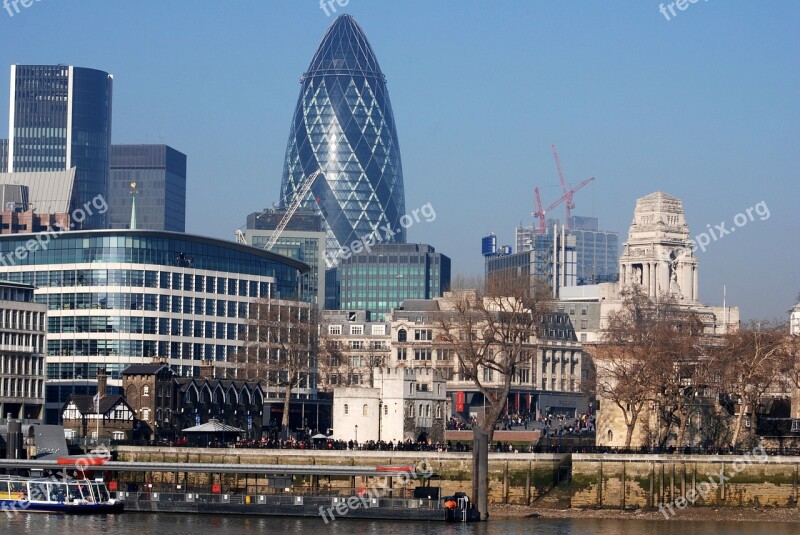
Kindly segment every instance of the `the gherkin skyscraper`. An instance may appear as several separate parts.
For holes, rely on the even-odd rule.
[[[405,243],[405,229],[398,223],[405,212],[405,201],[400,153],[394,119],[385,80],[374,53],[362,30],[350,15],[342,15],[336,19],[324,36],[306,72],[301,79],[301,89],[290,131],[281,186],[281,202],[285,207],[292,203],[306,179],[320,168],[323,172],[316,180],[301,206],[319,210],[324,218],[327,234],[326,253],[329,259],[338,259],[342,248],[374,232],[379,240],[397,243]]]

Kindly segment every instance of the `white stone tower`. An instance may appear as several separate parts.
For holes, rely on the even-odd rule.
[[[642,286],[651,298],[656,299],[664,295],[674,296],[677,300],[689,303],[698,302],[698,263],[693,251],[688,227],[685,220],[683,204],[681,200],[661,192],[656,192],[637,200],[632,224],[620,260],[620,282],[622,286],[637,284]]]

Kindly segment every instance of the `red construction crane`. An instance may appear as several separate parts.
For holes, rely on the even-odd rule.
[[[544,234],[546,231],[546,222],[545,215],[561,203],[566,198],[563,196],[551,204],[547,209],[543,209],[539,188],[535,187],[535,200],[536,204],[532,215],[538,219],[538,230],[540,234]]]
[[[571,211],[575,206],[573,199],[575,193],[594,180],[596,180],[594,176],[582,182],[574,188],[570,189],[569,185],[563,172],[559,156],[556,149],[555,145],[552,145],[552,149],[559,177],[564,195],[560,200],[566,201],[566,219],[565,226],[569,229],[571,215]],[[540,219],[540,228],[543,228],[543,223]]]

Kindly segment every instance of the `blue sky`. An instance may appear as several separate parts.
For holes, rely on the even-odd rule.
[[[429,243],[452,258],[454,273],[481,274],[480,236],[493,230],[501,243],[513,243],[514,226],[532,221],[533,188],[540,186],[546,203],[557,198],[560,188],[549,145],[555,144],[572,185],[593,175],[598,179],[575,196],[575,214],[600,217],[601,225],[626,237],[636,198],[658,190],[683,198],[693,236],[724,221],[731,228],[735,215],[763,201],[769,209],[769,219],[756,218],[699,252],[701,299],[721,304],[723,283],[730,303],[741,306],[743,318],[784,317],[800,291],[800,249],[798,242],[800,184],[800,2],[700,0],[667,21],[655,1],[563,2],[458,2],[350,0],[345,8],[362,26],[387,77],[400,140],[408,211],[430,201],[437,212],[436,221],[409,228],[409,240]],[[114,143],[167,143],[188,155],[187,231],[230,239],[247,214],[277,202],[290,120],[299,90],[299,80],[332,18],[327,17],[316,1],[118,1],[38,0],[12,17],[0,8],[0,103],[8,100],[8,66],[13,63],[69,64],[108,70],[115,77],[113,139]],[[7,106],[0,106],[0,124],[7,124]]]

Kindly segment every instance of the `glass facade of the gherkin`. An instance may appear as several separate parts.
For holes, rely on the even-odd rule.
[[[301,81],[301,90],[291,126],[281,186],[281,202],[285,207],[292,203],[306,179],[318,169],[322,170],[301,206],[320,210],[327,230],[326,254],[330,260],[338,260],[341,249],[377,230],[376,235],[385,242],[405,243],[405,230],[398,222],[406,210],[399,145],[385,79],[373,51],[362,30],[350,15],[342,15],[336,19],[326,33]]]

